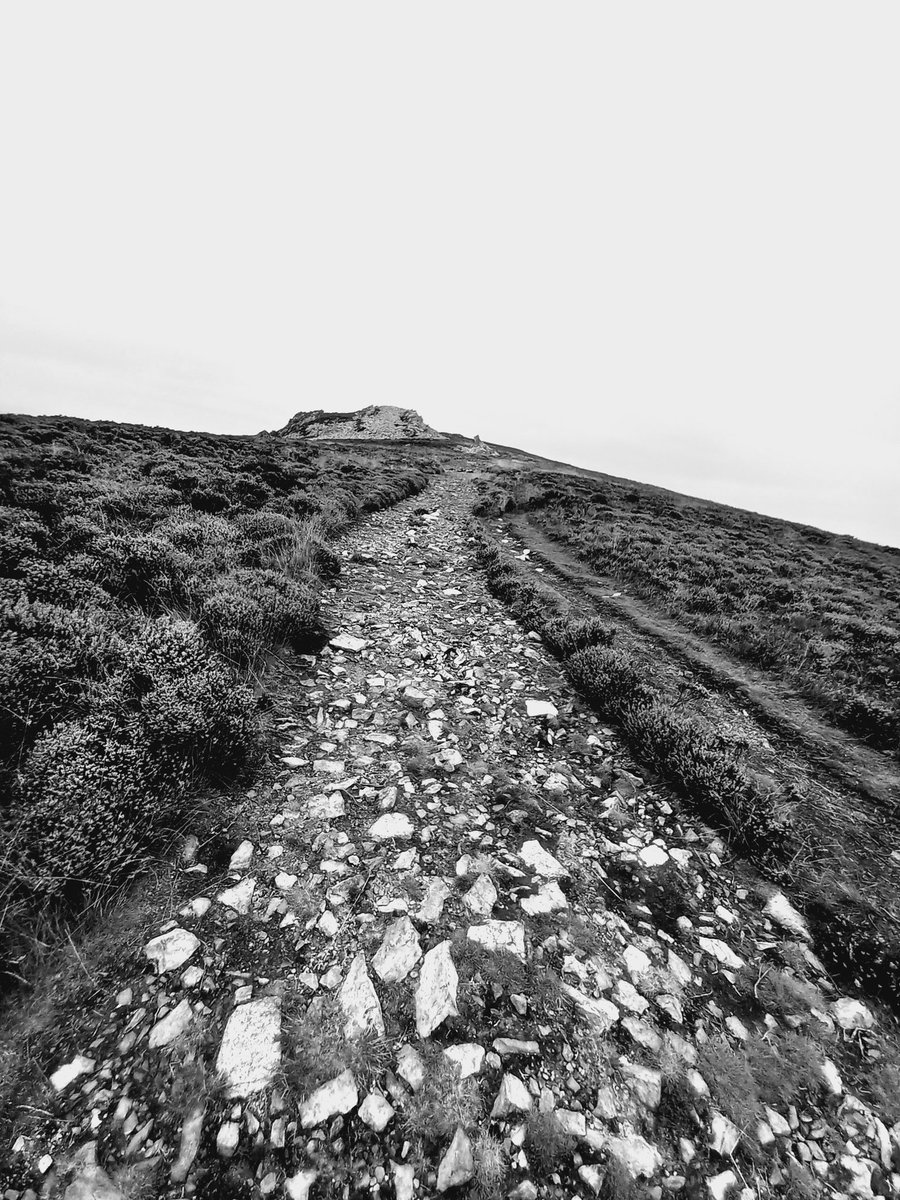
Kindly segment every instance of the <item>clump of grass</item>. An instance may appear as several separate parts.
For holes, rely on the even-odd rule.
[[[405,771],[411,778],[419,780],[434,773],[434,762],[427,743],[419,738],[411,738],[402,744],[403,763]]]
[[[473,1154],[475,1166],[474,1195],[481,1200],[491,1200],[501,1194],[508,1170],[507,1155],[502,1143],[487,1131],[481,1129],[475,1136],[473,1144]]]
[[[747,1042],[746,1051],[755,1083],[761,1099],[772,1106],[785,1105],[793,1101],[799,1090],[804,1089],[815,1094],[821,1086],[822,1053],[815,1042],[792,1031],[786,1031],[771,1042],[761,1037],[753,1037]]]
[[[614,1155],[610,1155],[600,1192],[602,1200],[634,1200],[639,1195],[640,1189],[623,1161]]]
[[[416,1143],[423,1146],[445,1141],[452,1137],[458,1126],[471,1135],[483,1117],[483,1106],[476,1077],[470,1076],[462,1078],[458,1066],[439,1051],[431,1050],[425,1055],[425,1078],[420,1088],[407,1099],[403,1109],[403,1125],[406,1135]]]
[[[545,1175],[558,1168],[566,1159],[570,1158],[576,1144],[575,1139],[564,1130],[556,1114],[552,1111],[533,1111],[527,1116],[525,1131],[525,1147],[530,1160],[539,1171]]]
[[[741,1050],[732,1048],[724,1037],[716,1037],[699,1047],[699,1070],[709,1087],[716,1106],[743,1132],[752,1129],[759,1113],[759,1092],[747,1055]]]
[[[305,1011],[295,1010],[295,1003],[288,998],[283,1011],[282,1036],[282,1078],[286,1091],[299,1100],[346,1069],[351,1069],[360,1087],[369,1088],[381,1077],[390,1064],[391,1053],[389,1041],[370,1032],[351,1040],[344,1035],[344,1016],[337,1001],[332,996],[313,1001]]]

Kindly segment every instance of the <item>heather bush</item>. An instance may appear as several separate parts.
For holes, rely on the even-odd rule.
[[[319,649],[324,632],[316,597],[309,586],[272,570],[251,571],[238,569],[219,579],[202,603],[199,616],[200,625],[212,645],[232,660],[246,664],[254,662],[265,649],[274,644],[285,643],[300,652]]]
[[[111,595],[152,612],[159,612],[164,606],[184,604],[188,597],[188,580],[192,572],[191,560],[187,555],[177,550],[169,541],[151,534],[107,534],[97,540],[94,551],[99,562],[99,582]]]

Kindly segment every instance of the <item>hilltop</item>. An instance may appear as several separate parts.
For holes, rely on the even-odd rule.
[[[330,413],[320,410],[296,413],[277,434],[287,438],[368,440],[389,439],[440,439],[445,437],[426,425],[418,413],[411,409],[386,405],[371,405],[353,413]]]
[[[589,1197],[623,1200],[896,1195],[900,1189],[900,953],[896,680],[900,554],[499,447],[460,454],[475,443],[373,410],[367,436],[346,434],[347,415],[298,414],[283,432],[239,439],[56,418],[1,418],[2,483],[3,925],[7,997],[0,1038],[0,1183],[14,1196],[133,1197]]]

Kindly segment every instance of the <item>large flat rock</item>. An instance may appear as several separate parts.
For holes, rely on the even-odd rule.
[[[281,1029],[281,1012],[279,1000],[275,997],[262,997],[235,1008],[227,1021],[217,1060],[217,1071],[224,1078],[229,1098],[250,1096],[263,1090],[272,1083],[281,1061],[280,1033]]]

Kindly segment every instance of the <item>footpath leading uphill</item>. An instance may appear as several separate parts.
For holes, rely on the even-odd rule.
[[[467,532],[467,476],[448,472],[421,496],[377,515],[341,543],[345,569],[330,612],[338,636],[275,703],[281,751],[246,800],[224,862],[188,837],[179,870],[179,894],[101,1010],[83,1014],[38,1106],[44,1113],[7,1148],[18,1185],[78,1200],[148,1196],[425,1197],[438,1194],[527,1197],[729,1196],[896,1195],[900,1189],[900,1127],[883,1088],[863,1086],[889,1058],[888,1017],[834,989],[789,899],[733,864],[723,843],[638,772],[612,732],[574,695],[551,657],[490,597],[474,564]]]

